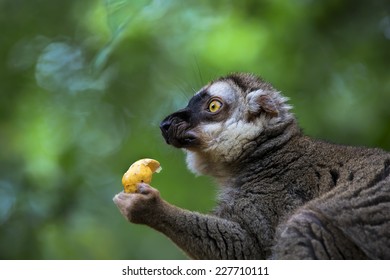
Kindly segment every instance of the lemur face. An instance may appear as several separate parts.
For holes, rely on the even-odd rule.
[[[290,106],[285,104],[286,98],[282,97],[271,85],[250,74],[233,74],[210,83],[197,92],[191,99],[186,107],[166,117],[161,123],[160,128],[167,143],[178,148],[183,148],[188,151],[200,153],[220,161],[232,161],[240,155],[247,144],[259,136],[266,127],[276,123],[287,115]]]
[[[179,148],[185,148],[189,149],[204,146],[205,142],[204,133],[207,125],[211,125],[220,126],[224,121],[230,117],[232,106],[236,100],[236,96],[232,87],[227,82],[217,82],[203,88],[193,96],[185,108],[170,115],[163,120],[160,126],[163,135],[167,143]]]

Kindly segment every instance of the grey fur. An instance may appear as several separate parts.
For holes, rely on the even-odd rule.
[[[191,170],[216,177],[219,184],[218,204],[212,213],[206,215],[178,208],[162,199],[157,190],[145,184],[139,184],[137,194],[119,193],[114,200],[121,212],[130,222],[148,225],[166,235],[190,257],[198,259],[390,259],[390,153],[377,149],[337,145],[312,139],[302,134],[286,100],[271,85],[252,75],[246,74],[235,74],[219,79],[203,88],[193,99],[199,99],[199,104],[194,101],[186,108],[169,116],[163,121],[161,128],[168,143],[185,150],[188,155],[187,161]],[[228,83],[236,96],[228,96],[232,101],[215,114],[201,112],[208,104],[209,93],[224,88]],[[250,100],[255,99],[259,102],[259,106],[249,105],[247,97],[251,93]],[[226,137],[230,133],[239,139],[231,146],[231,140]],[[257,98],[253,97],[254,91],[264,92]],[[242,125],[248,126],[250,131],[242,130]],[[262,97],[265,91],[269,93],[266,99]],[[219,88],[218,83],[225,83]],[[258,132],[254,137],[252,131]]]

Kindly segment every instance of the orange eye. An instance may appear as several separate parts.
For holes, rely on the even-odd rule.
[[[218,112],[221,108],[223,103],[218,100],[214,100],[210,102],[208,106],[208,111],[212,113],[214,113]]]

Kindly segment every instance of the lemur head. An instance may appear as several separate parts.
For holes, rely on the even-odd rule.
[[[238,73],[219,78],[200,89],[191,99],[186,107],[166,117],[161,123],[160,128],[167,143],[179,148],[183,148],[187,154],[187,164],[192,171],[199,174],[206,174],[221,177],[225,176],[227,166],[237,163],[244,152],[255,144],[257,139],[269,129],[294,118],[289,111],[291,107],[286,103],[287,99],[274,89],[270,84],[251,74]]]

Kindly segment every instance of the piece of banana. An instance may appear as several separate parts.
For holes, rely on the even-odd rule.
[[[122,178],[122,183],[124,187],[124,192],[129,193],[135,193],[137,189],[136,185],[139,183],[145,183],[150,184],[152,179],[152,174],[156,172],[157,173],[161,171],[161,167],[159,162],[153,159],[142,159],[135,162],[131,165]]]

